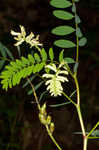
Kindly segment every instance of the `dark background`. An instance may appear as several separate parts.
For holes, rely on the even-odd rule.
[[[27,96],[27,92],[26,89],[22,89],[20,85],[6,92],[0,89],[0,150],[48,150],[58,149],[52,143],[45,130],[40,123],[38,119],[38,112],[35,104],[31,103],[32,96]],[[89,131],[96,123],[99,119],[99,58],[98,54],[99,48],[99,0],[81,0],[77,5],[77,11],[82,21],[81,26],[82,31],[84,35],[87,39],[87,43],[85,47],[80,48],[80,59],[78,73],[78,78],[80,86],[81,96],[81,104],[82,112],[84,119],[86,130]],[[45,48],[52,47],[53,42],[56,37],[50,33],[51,29],[59,23],[62,23],[52,15],[53,8],[49,4],[49,0],[0,0],[0,41],[10,49],[16,59],[18,56],[16,48],[13,45],[14,41],[10,33],[11,29],[18,31],[19,29],[19,24],[24,25],[28,32],[32,31],[36,34],[40,34],[40,40],[44,45]],[[57,102],[61,103],[64,99],[63,97],[61,98],[46,98],[42,103],[47,100],[49,114],[51,114],[55,123],[55,130],[54,134],[56,139],[64,150],[75,150],[82,149],[82,139],[81,135],[75,135],[74,132],[80,132],[79,122],[75,108],[71,104],[69,105],[58,108],[50,108],[49,105]],[[88,150],[99,150],[99,140],[89,140],[88,145]],[[72,50],[65,50],[65,56],[72,56],[75,52]],[[62,50],[60,48],[54,47],[56,55]],[[71,85],[67,90],[72,87],[72,82]],[[24,56],[24,50],[23,53]]]

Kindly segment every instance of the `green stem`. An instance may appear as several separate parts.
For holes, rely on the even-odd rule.
[[[63,150],[61,148],[54,138],[51,132],[50,131],[49,127],[47,126],[49,125],[45,125],[46,129],[48,133],[48,134],[53,142],[57,147],[59,150]],[[29,78],[27,76],[27,79],[30,84],[32,88],[33,93],[37,104],[39,111],[41,107],[40,106],[37,95],[36,94],[34,87]]]
[[[37,104],[38,109],[40,110],[40,106],[39,101],[37,96],[33,85],[28,77],[27,78],[27,79],[29,83],[31,86],[35,99],[35,100]]]
[[[88,137],[88,139],[99,139],[99,137]]]
[[[79,39],[77,35],[76,36],[76,43],[77,47],[76,52],[76,62],[78,62],[79,58]],[[78,25],[75,21],[75,27],[77,31]],[[75,4],[75,2],[76,1],[72,0],[72,4]],[[77,15],[75,11],[74,15],[76,16]]]
[[[80,123],[83,136],[84,138],[86,135],[86,134],[83,121],[81,112],[80,107],[81,106],[78,106],[76,107],[79,119]]]
[[[46,129],[48,133],[48,134],[53,142],[56,146],[58,149],[58,150],[62,150],[62,149],[56,141],[49,129],[48,125],[46,125]]]
[[[77,102],[76,107],[79,119],[82,132],[83,136],[83,150],[87,150],[87,145],[88,139],[86,135],[84,124],[84,123],[81,111],[80,106],[80,93],[79,86],[78,82],[77,77],[78,76],[74,75],[74,80],[76,85],[77,95]]]
[[[77,105],[80,106],[80,93],[78,81],[76,75],[73,76],[75,82],[77,94]]]
[[[87,136],[89,139],[89,137],[92,133],[97,127],[98,125],[99,127],[99,122],[97,122],[97,123],[92,129]]]
[[[78,62],[79,58],[79,39],[77,35],[76,36],[76,43],[77,47],[76,52],[76,62]],[[76,28],[77,30],[78,26],[76,23]]]
[[[76,104],[68,95],[63,92],[62,92],[65,97],[71,102],[72,102],[72,105],[73,103],[76,107]]]

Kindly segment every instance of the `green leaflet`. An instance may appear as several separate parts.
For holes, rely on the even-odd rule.
[[[65,20],[70,20],[75,17],[70,13],[66,11],[60,10],[55,10],[54,12],[53,10],[53,15],[60,19]]]
[[[50,2],[50,6],[51,5],[57,8],[66,8],[71,6],[73,4],[69,1],[65,0],[51,0]]]
[[[73,3],[72,8],[72,12],[75,13],[76,13],[76,7],[75,3]]]
[[[34,57],[38,64],[41,60],[39,55],[37,54],[39,53],[34,53]]]
[[[43,62],[39,64],[36,64],[33,68],[33,73],[36,73],[40,71],[40,69],[41,71],[45,63]]]
[[[54,42],[54,46],[55,45],[62,48],[72,48],[76,46],[75,43],[72,42],[72,41],[61,39],[62,40],[57,40]]]
[[[83,36],[83,35],[79,27],[76,29],[76,36],[80,38]]]
[[[69,57],[66,57],[65,56],[64,61],[66,61],[66,63],[70,64],[71,63],[75,63],[74,59]]]
[[[74,32],[75,30],[75,29],[69,26],[63,25],[65,26],[60,26],[53,29],[52,32],[54,34],[64,36],[62,35],[67,35]]]
[[[47,54],[44,48],[42,48],[41,53],[42,61],[45,61],[43,62],[47,61]]]
[[[59,62],[61,63],[62,62],[64,58],[63,59],[64,50],[62,50],[59,54]]]
[[[30,54],[28,54],[28,58],[31,63],[35,63],[35,61],[34,57]]]
[[[75,23],[77,24],[81,23],[81,19],[80,18],[76,13],[75,18]]]
[[[49,57],[52,62],[54,58],[54,53],[52,48],[50,48],[49,51]]]
[[[79,42],[79,46],[83,46],[87,43],[87,39],[84,37],[80,39]]]

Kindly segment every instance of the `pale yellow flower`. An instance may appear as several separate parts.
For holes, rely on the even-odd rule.
[[[41,46],[43,45],[39,42],[39,36],[38,34],[35,38],[35,36],[32,32],[27,36],[26,37],[26,32],[24,27],[20,25],[20,28],[21,32],[16,32],[12,30],[11,29],[11,34],[16,37],[13,38],[18,42],[13,45],[17,46],[21,45],[24,41],[30,45],[30,47],[34,47]]]
[[[13,45],[18,46],[22,44],[25,40],[26,32],[24,27],[20,25],[21,32],[16,32],[12,30],[11,29],[11,34],[16,37],[13,38],[17,41],[19,41]]]
[[[26,38],[26,43],[29,43],[31,47],[32,47],[36,46],[34,47],[38,46],[42,46],[41,42],[40,44],[39,41],[39,35],[36,36],[36,38],[34,38],[34,35],[31,31],[30,36],[29,34]]]

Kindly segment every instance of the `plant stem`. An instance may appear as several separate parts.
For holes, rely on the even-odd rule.
[[[87,150],[87,147],[88,139],[89,138],[85,137],[83,139],[83,150]]]
[[[84,138],[86,135],[84,125],[81,112],[80,107],[81,106],[78,106],[76,107],[79,119],[80,123],[83,136]]]
[[[48,125],[46,125],[46,129],[48,133],[48,134],[53,142],[55,144],[58,149],[58,150],[62,150],[58,143],[56,141],[49,129]]]
[[[74,77],[73,77],[76,85],[77,97],[77,105],[80,106],[80,93],[79,86],[78,82],[77,77],[75,74]]]
[[[51,139],[58,149],[58,150],[62,150],[58,143],[57,143],[50,130],[48,126],[49,125],[45,125],[47,131],[49,136],[50,136]],[[37,104],[39,111],[41,107],[40,106],[37,95],[36,94],[34,87],[29,78],[27,76],[27,79],[30,84],[32,88],[33,93]]]
[[[79,58],[79,39],[77,35],[76,36],[76,46],[77,44],[76,53],[76,62],[78,62]],[[78,25],[75,21],[75,27],[77,31]],[[72,0],[72,4],[76,5],[75,4],[75,2],[76,1]],[[74,16],[75,14],[75,18],[77,14],[75,10]],[[75,7],[76,7],[76,6],[75,5]]]
[[[89,137],[92,133],[97,127],[98,125],[99,127],[99,120],[97,123],[92,129],[87,136],[89,139]]]
[[[63,92],[62,92],[65,97],[73,104],[76,106],[76,104],[68,95]]]
[[[84,123],[81,111],[80,106],[80,93],[78,81],[76,76],[74,76],[74,80],[76,85],[77,95],[77,102],[76,107],[79,119],[82,132],[83,136],[83,150],[87,150],[87,143],[88,139],[86,135],[84,124]]]
[[[37,95],[36,94],[34,87],[29,78],[27,76],[27,79],[29,83],[31,86],[35,99],[35,100],[37,104],[38,109],[40,110],[40,106]]]

